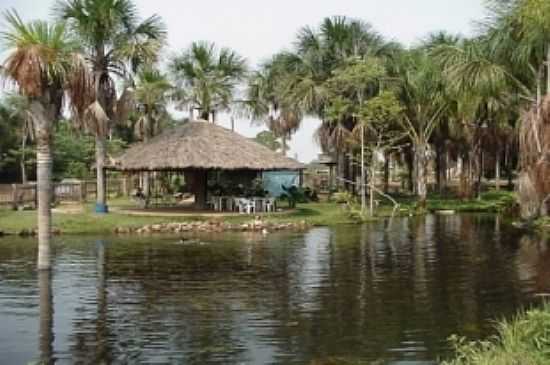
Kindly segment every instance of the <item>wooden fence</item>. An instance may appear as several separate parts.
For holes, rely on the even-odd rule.
[[[96,198],[96,183],[94,179],[89,181],[81,181],[54,183],[53,191],[54,197],[54,201],[59,202],[85,202]],[[23,206],[36,206],[37,198],[36,184],[32,183],[30,184],[0,184],[0,205],[9,206],[15,208]],[[108,179],[107,188],[107,192],[108,196],[119,196],[126,192],[123,179]]]

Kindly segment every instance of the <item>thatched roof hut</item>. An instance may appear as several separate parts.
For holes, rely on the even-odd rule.
[[[136,144],[131,147],[121,156],[115,159],[114,169],[124,171],[202,170],[254,170],[258,171],[279,170],[303,170],[306,166],[293,159],[281,155],[254,141],[220,126],[202,121],[186,122],[180,126],[170,129],[146,142]]]
[[[263,171],[290,170],[304,170],[306,166],[293,159],[281,155],[254,141],[220,126],[203,121],[192,121],[168,130],[146,142],[136,144],[127,149],[123,155],[114,159],[113,164],[108,168],[122,171],[133,172],[168,171],[178,171],[184,173],[186,184],[195,197],[195,206],[202,209],[206,206],[209,171],[220,170],[251,180]]]

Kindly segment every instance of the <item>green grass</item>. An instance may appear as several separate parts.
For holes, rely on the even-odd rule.
[[[481,199],[466,200],[461,200],[454,198],[447,198],[436,195],[430,196],[427,203],[427,208],[432,211],[437,210],[454,210],[460,212],[502,212],[512,207],[515,201],[515,196],[513,192],[507,191],[491,191],[481,194]]]
[[[463,338],[455,337],[451,340],[455,346],[456,353],[453,359],[443,363],[443,365],[537,365],[550,364],[550,305],[546,304],[542,309],[535,309],[521,313],[511,320],[500,322],[497,326],[497,335],[487,340],[481,341],[468,341]]]
[[[118,213],[98,214],[92,213],[92,206],[87,206],[84,213],[73,214],[53,213],[53,226],[65,234],[101,234],[112,233],[116,227],[124,227],[131,226],[138,227],[148,224],[156,224],[170,222],[184,222],[205,220],[221,218],[195,217],[171,217],[137,216]],[[298,206],[296,210],[266,216],[265,220],[276,223],[289,223],[305,221],[312,225],[328,225],[354,223],[352,219],[347,216],[339,205],[328,203],[313,203]],[[36,211],[15,211],[7,210],[0,210],[0,231],[14,234],[24,230],[36,228]],[[253,217],[236,215],[229,217],[224,217],[223,220],[229,223],[240,223],[250,221]]]
[[[180,222],[198,220],[219,219],[221,218],[191,217],[171,217],[137,216],[113,212],[106,215],[99,215],[92,212],[92,204],[85,206],[84,213],[72,214],[53,213],[53,223],[55,228],[59,229],[65,234],[101,234],[112,233],[116,227],[124,227],[131,226],[138,227],[148,224],[156,224],[170,222]],[[265,220],[275,223],[291,223],[305,221],[310,225],[321,226],[328,226],[344,224],[353,224],[357,222],[341,204],[333,203],[312,203],[308,204],[299,204],[295,210],[266,216]],[[427,204],[428,210],[454,210],[460,212],[496,212],[504,210],[514,199],[513,194],[509,192],[490,192],[482,195],[482,200],[465,201],[440,197],[435,195],[429,197]],[[36,211],[24,211],[0,210],[0,231],[7,233],[16,233],[26,229],[32,229],[36,227]],[[399,215],[415,214],[415,202],[413,197],[399,197],[400,208]],[[391,216],[393,206],[384,202],[377,209],[376,218]],[[250,216],[235,216],[222,218],[229,223],[240,223],[252,220]],[[128,206],[128,201],[123,199],[109,201],[111,206]]]
[[[550,232],[550,217],[544,217],[537,219],[534,223],[534,225],[536,229],[544,232]]]

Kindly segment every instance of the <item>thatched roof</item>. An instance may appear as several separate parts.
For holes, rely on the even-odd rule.
[[[114,169],[126,171],[197,169],[211,169],[234,170],[246,169],[251,170],[296,170],[305,169],[304,165],[295,160],[281,155],[254,141],[220,126],[202,121],[193,121],[168,130],[146,142],[136,144],[132,146],[121,156],[115,159]]]

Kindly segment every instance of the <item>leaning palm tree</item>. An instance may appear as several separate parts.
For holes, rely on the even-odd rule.
[[[245,60],[234,51],[228,48],[217,49],[216,44],[205,42],[194,42],[187,50],[172,59],[169,64],[170,72],[179,91],[176,98],[180,108],[188,107],[191,120],[196,109],[201,119],[208,120],[212,117],[212,121],[215,122],[216,114],[229,109],[234,100],[233,99],[237,85],[244,79],[247,70]]]
[[[38,219],[38,269],[50,269],[51,212],[52,192],[52,150],[53,126],[60,116],[67,88],[69,88],[71,100],[75,105],[82,101],[81,90],[87,90],[87,71],[83,60],[78,53],[80,44],[70,39],[67,27],[62,22],[51,25],[41,21],[24,23],[15,12],[6,12],[5,17],[9,28],[0,34],[8,53],[1,72],[16,84],[20,93],[28,98],[30,115],[35,132],[37,161]]]
[[[126,118],[127,90],[117,99],[114,76],[125,78],[141,66],[155,61],[165,41],[166,34],[165,27],[158,16],[154,15],[140,22],[135,5],[129,0],[62,0],[57,2],[55,12],[59,18],[67,21],[84,46],[87,58],[91,63],[94,79],[94,93],[85,107],[84,116],[81,120],[85,127],[96,136],[97,199],[96,212],[106,212],[105,173],[106,140],[112,122]]]

